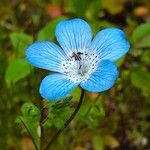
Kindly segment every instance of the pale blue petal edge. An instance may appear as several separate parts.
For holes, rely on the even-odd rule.
[[[88,50],[89,44],[91,43],[92,37],[92,31],[90,27],[87,22],[81,19],[77,18],[74,19],[62,21],[56,26],[56,33],[55,31],[56,37],[60,45],[67,54],[72,54],[72,52],[82,52]]]
[[[92,74],[91,75],[88,80],[85,81],[80,84],[81,87],[86,90],[92,92],[101,92],[109,89],[114,85],[115,81],[118,77],[118,72],[117,68],[114,63],[108,60],[104,60],[100,62],[99,63],[97,70]]]
[[[96,51],[99,55],[101,60],[108,60],[115,61],[127,53],[130,47],[130,45],[128,41],[126,40],[125,33],[121,30],[117,28],[109,28],[99,31],[96,36],[93,40],[91,44],[90,49],[92,51]]]
[[[71,91],[72,90],[79,85],[77,84],[79,83],[75,83],[68,79],[66,79],[66,76],[62,74],[57,73],[53,73],[53,74],[46,76],[42,81],[40,86],[40,90],[39,90],[42,97],[48,100],[56,100],[63,97],[67,96]]]
[[[65,59],[65,54],[64,54],[62,49],[60,47],[53,43],[48,41],[44,41],[42,42],[36,42],[32,44],[27,48],[26,53],[26,58],[33,66],[37,66],[36,67],[45,69],[53,71],[60,72],[60,67],[59,69],[62,59]]]

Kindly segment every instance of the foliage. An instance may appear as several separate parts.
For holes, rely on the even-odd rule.
[[[23,125],[33,138],[33,140],[35,143],[37,147],[37,149],[40,149],[40,133],[38,131],[40,123],[39,124],[40,120],[40,110],[35,106],[31,103],[25,103],[22,107],[21,109],[22,115],[17,117],[16,119],[16,123],[20,123],[23,124]]]
[[[23,78],[27,76],[28,75],[29,75],[31,67],[30,66],[25,59],[16,59],[12,61],[9,65],[6,72],[5,79],[8,84],[14,83]]]

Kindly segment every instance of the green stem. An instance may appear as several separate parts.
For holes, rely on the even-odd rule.
[[[23,120],[21,118],[21,121],[29,134],[31,138],[36,150],[39,150],[38,146],[37,146],[33,136],[32,135],[30,131]]]
[[[41,109],[41,113],[40,126],[41,133],[40,140],[40,149],[43,150],[44,144],[44,134],[43,121],[45,118],[45,109],[43,109],[44,105],[44,102],[41,98],[40,103]]]
[[[70,117],[65,123],[63,128],[58,130],[58,131],[51,140],[51,142],[50,140],[44,150],[48,150],[51,146],[56,140],[58,137],[63,131],[70,123],[75,117],[78,112],[79,111],[83,101],[84,95],[84,90],[82,89],[80,97],[79,102],[77,106],[74,111]]]

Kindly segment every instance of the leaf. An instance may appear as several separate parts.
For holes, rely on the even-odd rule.
[[[72,98],[72,96],[68,96],[64,98],[59,101],[58,101],[50,106],[53,107],[50,109],[54,110],[57,109],[55,110],[63,109],[68,106],[69,106],[70,102],[70,101]]]
[[[78,101],[80,97],[81,91],[82,90],[78,87],[74,89],[71,93],[72,97],[73,95],[72,101]]]
[[[95,104],[95,108],[96,108],[98,112],[97,112],[100,117],[105,117],[105,111],[103,107],[99,105],[100,106],[96,105]]]
[[[141,48],[145,48],[150,47],[150,35],[148,35],[144,37],[140,42],[136,44],[136,47]]]
[[[30,63],[29,65],[25,59],[16,59],[11,62],[10,63],[7,68],[5,76],[5,80],[7,83],[8,84],[15,83],[21,79],[27,76],[30,72],[31,68]]]
[[[93,140],[93,142],[94,150],[104,150],[105,149],[104,145],[104,141],[103,137],[99,134],[96,134]]]
[[[55,36],[55,28],[59,21],[60,22],[62,20],[67,19],[64,17],[62,17],[51,21],[43,28],[39,31],[38,36],[38,41],[47,40],[53,39]]]
[[[84,17],[86,11],[90,3],[90,0],[88,3],[87,0],[81,0],[83,1],[79,0],[73,0],[71,1],[75,12],[78,17]]]
[[[149,65],[150,63],[150,51],[148,49],[147,51],[143,51],[143,53],[141,57],[141,59],[144,63],[146,66],[146,64]]]
[[[53,125],[53,120],[51,119],[47,119],[44,123],[44,125],[43,123],[44,128],[51,128]]]
[[[63,119],[59,118],[55,118],[51,121],[53,121],[53,125],[58,129],[60,129],[64,127],[65,121]]]
[[[103,0],[102,3],[103,8],[105,9],[110,13],[114,15],[120,13],[124,8],[124,1],[116,0]]]
[[[86,16],[87,18],[92,20],[93,18],[95,22],[94,23],[95,25],[96,21],[95,19],[100,15],[101,3],[101,1],[97,0],[93,1],[91,1],[88,5],[86,13]]]
[[[122,65],[125,59],[125,56],[121,57],[120,59],[115,62],[115,63],[118,67]]]
[[[19,124],[22,123],[21,119],[22,121],[22,116],[17,116],[15,120],[15,123]]]
[[[78,116],[80,120],[80,122],[81,122],[88,125],[90,128],[94,129],[98,127],[100,123],[103,119],[105,115],[105,111],[101,104],[93,103],[93,101],[87,99],[85,103],[84,101],[84,106],[83,104],[79,112]]]
[[[150,41],[149,43],[150,39],[150,23],[145,23],[137,27],[134,31],[132,37],[132,41],[134,45],[135,43],[135,46],[139,48],[150,47]]]
[[[115,148],[119,146],[119,142],[114,136],[110,135],[104,135],[104,142],[106,146],[110,146],[111,148]]]
[[[36,26],[39,24],[40,20],[41,14],[37,13],[33,13],[31,17],[32,17],[32,21],[35,27]]]
[[[70,101],[73,97],[72,95],[68,95],[68,96],[61,98],[60,98],[56,100],[58,104],[60,102],[62,102],[60,101],[66,102]]]
[[[91,110],[93,103],[91,100],[86,100],[86,104],[85,102],[84,105],[82,105],[80,110],[78,114],[78,115],[81,119],[82,120],[88,116]]]
[[[131,72],[131,79],[132,83],[135,87],[139,88],[145,92],[148,93],[150,93],[150,74],[148,72],[144,71],[139,68],[135,69]]]
[[[47,119],[45,123],[44,121],[44,127],[48,128],[54,126],[58,129],[62,128],[64,125],[66,120],[68,120],[70,116],[72,111],[71,112],[70,105],[70,101],[72,98],[72,96],[67,96],[69,97],[63,98],[63,100],[58,101],[52,104],[48,107],[48,113],[49,111],[48,119]]]
[[[39,150],[40,148],[40,136],[38,132],[38,129],[40,125],[40,111],[34,104],[30,103],[25,103],[21,108],[22,115],[17,117],[16,119],[16,123],[23,123],[23,124],[27,130],[31,135],[33,138],[36,145]]]
[[[15,50],[25,50],[26,47],[33,42],[33,38],[29,35],[26,34],[22,32],[14,32],[10,34],[10,39]]]
[[[91,109],[88,115],[87,116],[88,122],[87,122],[89,126],[93,128],[93,129],[99,126],[100,123],[102,119],[103,119],[105,115],[105,111],[103,107],[99,105],[95,104],[91,107]]]
[[[40,111],[36,106],[31,103],[26,103],[22,106],[21,111],[24,117],[25,116],[30,116],[33,118],[31,119],[39,120],[40,118]]]

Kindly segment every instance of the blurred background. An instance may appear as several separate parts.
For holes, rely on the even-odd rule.
[[[116,62],[120,71],[120,75],[114,87],[108,91],[98,94],[90,93],[86,93],[85,99],[80,111],[75,119],[53,145],[52,149],[57,150],[150,150],[150,75],[149,71],[150,67],[150,0],[10,0],[1,0],[0,3],[0,150],[35,150],[32,142],[24,127],[16,118],[19,115],[25,114],[22,105],[27,102],[33,103],[35,108],[40,110],[40,102],[41,98],[38,91],[39,86],[42,78],[50,72],[35,68],[26,62],[25,57],[25,48],[34,41],[51,40],[56,41],[54,32],[56,24],[63,19],[68,19],[78,17],[85,19],[91,26],[94,33],[106,27],[118,27],[122,29],[126,32],[127,37],[131,44],[131,48],[127,55]],[[77,103],[80,95],[80,89],[78,88],[72,92],[73,100],[59,103],[54,107],[53,102],[46,102],[49,106],[46,111],[49,112],[49,118],[44,122],[45,132],[46,133],[45,142],[49,141],[53,134],[60,128],[61,128],[73,110]]]

